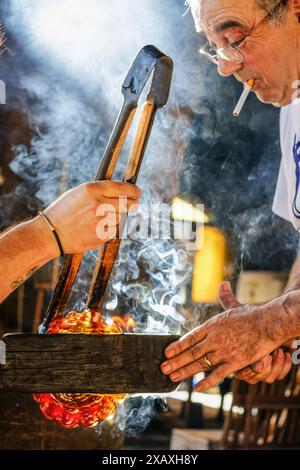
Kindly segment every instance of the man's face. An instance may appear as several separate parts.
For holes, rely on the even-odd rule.
[[[244,59],[243,64],[237,64],[220,59],[218,68],[221,75],[228,76],[234,74],[238,80],[245,82],[252,78],[256,79],[253,90],[260,101],[267,103],[271,103],[275,106],[284,106],[290,103],[295,92],[295,81],[300,80],[300,58],[299,53],[300,25],[292,8],[288,9],[286,19],[282,22],[266,21],[259,25],[258,24],[266,15],[265,11],[259,8],[254,0],[199,0],[201,28],[213,47],[220,48],[236,43],[245,37],[249,31],[257,25],[258,27],[253,31],[241,49]]]

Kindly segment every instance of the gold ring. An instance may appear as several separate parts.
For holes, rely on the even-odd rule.
[[[206,355],[203,355],[201,359],[203,359],[204,362],[207,368],[209,369],[213,367],[213,365],[209,359],[208,359]]]

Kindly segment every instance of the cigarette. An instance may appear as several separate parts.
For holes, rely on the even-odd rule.
[[[244,105],[253,86],[255,82],[255,80],[250,78],[244,88],[244,90],[233,112],[233,116],[237,118],[240,114]]]

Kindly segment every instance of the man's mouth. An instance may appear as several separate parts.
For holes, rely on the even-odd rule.
[[[261,81],[260,79],[255,79],[255,81],[252,87],[252,91],[254,92],[260,87]]]
[[[250,81],[254,80],[254,85],[252,86],[252,90],[254,90],[256,86],[258,86],[261,81],[261,79],[257,77],[253,76],[250,76],[247,78],[246,79],[238,76],[237,74],[234,74],[235,78],[240,82],[245,85],[249,84]]]

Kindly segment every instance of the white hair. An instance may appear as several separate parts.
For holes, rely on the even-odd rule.
[[[259,7],[271,15],[274,11],[274,19],[278,21],[282,21],[285,17],[287,7],[289,3],[289,0],[255,0],[258,6]],[[185,0],[186,5],[190,8],[195,22],[196,29],[198,32],[201,31],[200,10],[199,6],[202,0]]]

